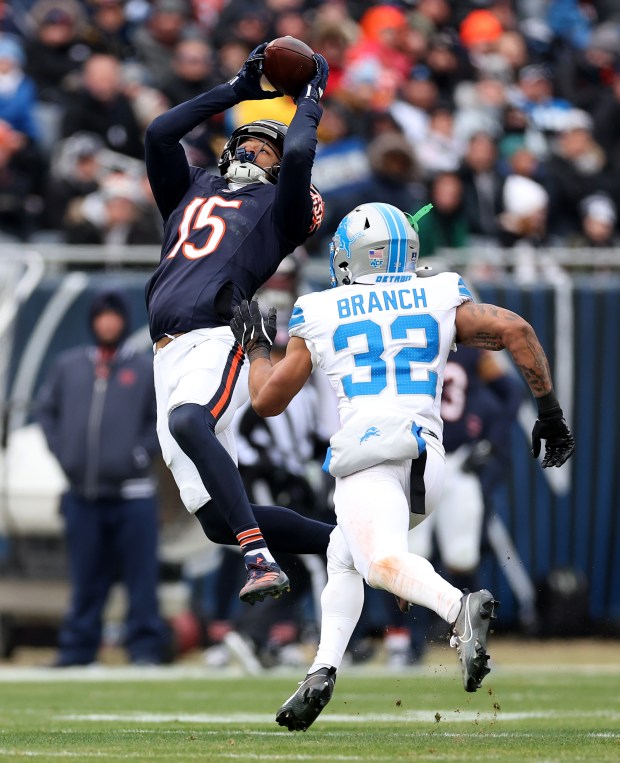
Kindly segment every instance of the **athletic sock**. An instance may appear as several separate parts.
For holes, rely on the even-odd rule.
[[[274,563],[274,559],[267,547],[263,536],[257,525],[242,530],[235,535],[244,555],[244,559],[247,567],[249,562],[255,561],[258,556],[262,556],[268,563]]]

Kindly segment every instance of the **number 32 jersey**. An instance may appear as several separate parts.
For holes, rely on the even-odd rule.
[[[304,339],[312,355],[313,366],[324,370],[337,394],[341,426],[354,422],[355,417],[394,415],[413,418],[419,426],[427,427],[441,440],[443,427],[440,411],[444,369],[456,337],[455,320],[457,306],[473,299],[462,278],[457,273],[445,273],[420,279],[413,274],[379,274],[365,277],[370,283],[358,283],[302,296],[296,302],[289,325],[289,334]]]

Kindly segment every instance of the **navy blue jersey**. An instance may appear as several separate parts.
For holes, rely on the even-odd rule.
[[[457,352],[451,352],[445,368],[441,407],[441,415],[444,423],[443,442],[446,452],[453,452],[466,443],[471,443],[484,437],[492,419],[502,415],[501,403],[497,397],[479,377],[478,366],[482,353],[478,349],[460,345]]]
[[[232,309],[244,299],[250,300],[258,288],[274,273],[282,259],[306,239],[312,227],[316,210],[310,193],[311,173],[316,147],[316,128],[322,112],[321,106],[309,99],[301,99],[287,134],[277,185],[254,183],[230,190],[226,180],[205,170],[188,166],[180,140],[188,132],[207,118],[235,104],[238,99],[230,85],[220,85],[212,90],[161,115],[146,129],[145,146],[147,171],[153,192],[164,221],[164,239],[160,264],[145,288],[151,336],[154,342],[164,335],[226,325],[232,316]]]

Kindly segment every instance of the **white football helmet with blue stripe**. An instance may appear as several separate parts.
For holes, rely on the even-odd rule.
[[[389,204],[376,202],[359,205],[342,219],[330,244],[330,269],[332,286],[347,285],[357,282],[364,276],[382,273],[397,273],[415,270],[417,261],[419,246],[419,236],[406,215],[399,209]]]

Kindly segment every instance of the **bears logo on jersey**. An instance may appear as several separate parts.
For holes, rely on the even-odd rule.
[[[310,187],[310,192],[312,203],[312,220],[308,232],[308,236],[313,235],[319,228],[323,222],[325,205],[322,197],[317,188],[313,184]]]

